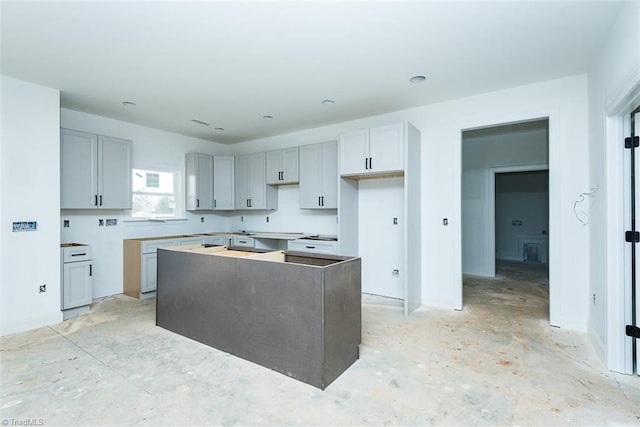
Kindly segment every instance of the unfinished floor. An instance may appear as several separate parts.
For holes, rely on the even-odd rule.
[[[1,386],[0,419],[12,426],[28,418],[47,425],[151,424],[156,425],[366,425],[491,425],[640,424],[640,378],[609,373],[594,353],[585,334],[548,327],[548,287],[542,273],[534,268],[524,272],[509,263],[497,272],[504,277],[493,279],[466,278],[464,311],[420,309],[406,319],[396,301],[367,295],[363,299],[363,341],[359,360],[324,391],[156,327],[154,300],[139,301],[122,295],[100,300],[92,309],[92,313],[49,327],[1,338]]]

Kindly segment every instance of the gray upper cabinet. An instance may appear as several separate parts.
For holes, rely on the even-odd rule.
[[[307,209],[337,209],[337,144],[334,140],[330,142],[301,146],[300,149],[300,208]]]
[[[234,174],[234,156],[213,156],[213,193],[214,197],[213,202],[213,206],[214,210],[234,210],[235,206],[234,199],[234,183],[235,179]]]
[[[339,170],[341,176],[385,174],[400,173],[404,171],[404,125],[400,123],[345,133],[340,136],[339,149]]]
[[[299,182],[299,157],[299,152],[298,147],[292,147],[290,148],[268,151],[266,155],[267,184],[273,185],[286,184],[293,184]]]
[[[235,208],[239,210],[273,210],[277,209],[277,189],[266,184],[266,154],[264,152],[247,155],[235,156]]]
[[[185,156],[186,163],[185,167],[186,173],[186,209],[190,211],[203,210],[212,210],[214,206],[213,202],[214,198],[213,193],[214,181],[213,156],[205,154],[195,153],[187,153]]]
[[[95,208],[110,209],[132,209],[132,185],[131,181],[132,165],[132,141],[128,140],[66,129],[61,129],[61,209],[91,209]]]

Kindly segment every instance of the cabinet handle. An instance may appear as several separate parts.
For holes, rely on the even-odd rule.
[[[321,206],[321,196],[318,196],[318,206]]]
[[[99,205],[102,206],[103,204],[103,197],[101,194],[99,197]]]
[[[324,206],[324,196],[321,196],[321,206]]]
[[[304,246],[308,249],[315,249],[315,246]]]
[[[249,207],[249,199],[246,199],[246,207]]]
[[[89,264],[90,269],[89,274],[89,276],[92,276],[92,264]]]
[[[77,253],[71,254],[72,257],[79,256],[86,256],[86,252],[84,253]]]
[[[215,209],[217,206],[217,202],[215,198],[214,200],[214,205],[213,205]]]
[[[248,242],[245,240],[240,240],[237,242],[245,244]]]
[[[367,170],[369,169],[368,164],[368,158],[365,158],[365,169]]]
[[[199,199],[196,199],[196,207],[199,208]]]
[[[369,157],[369,169],[373,169],[372,164],[372,157]]]
[[[94,195],[94,206],[98,206],[98,196],[96,195]]]

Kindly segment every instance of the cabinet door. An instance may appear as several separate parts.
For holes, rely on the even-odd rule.
[[[61,129],[61,158],[60,162],[61,184],[61,209],[78,209],[95,208],[98,194],[97,174],[97,135],[65,129]]]
[[[132,209],[132,141],[117,138],[102,136],[98,136],[98,181],[99,207],[111,209]]]
[[[199,245],[204,244],[205,240],[205,237],[195,236],[193,237],[189,237],[178,239],[177,244],[178,246],[191,245]]]
[[[300,208],[313,209],[320,207],[320,198],[322,191],[322,174],[321,170],[322,152],[322,144],[313,144],[300,147],[300,174],[299,197]]]
[[[235,156],[235,209],[247,209],[249,206],[249,171],[250,165],[249,156]]]
[[[392,125],[373,128],[370,129],[370,134],[369,155],[371,159],[369,165],[370,171],[377,172],[387,172],[400,171],[404,170],[404,125],[401,123]]]
[[[249,190],[250,208],[255,209],[266,209],[266,158],[265,153],[256,153],[249,156]]]
[[[327,209],[337,209],[338,182],[337,163],[337,142],[329,142],[322,145],[322,179],[321,207]]]
[[[214,203],[213,201],[214,210],[234,210],[234,157],[230,156],[214,156],[213,161],[214,181],[213,179],[214,191]]]
[[[196,210],[211,210],[213,207],[213,158],[209,155],[197,153],[187,153],[185,157],[186,161],[186,209],[191,211]]]
[[[141,293],[155,291],[157,286],[157,252],[150,253],[142,254],[142,260],[141,266],[142,270],[141,275]]]
[[[283,177],[282,179],[283,165],[282,150],[275,150],[266,152],[266,184],[278,184],[282,183]]]
[[[91,304],[92,300],[92,267],[90,261],[82,261],[84,262],[63,263],[63,294],[62,309],[68,309]]]
[[[291,147],[293,148],[282,149],[282,183],[288,184],[295,183],[299,182],[299,151],[298,147]]]
[[[198,154],[196,159],[197,163],[197,186],[196,184],[197,192],[196,191],[197,197],[196,203],[199,209],[213,209],[213,160],[212,156]]]
[[[369,143],[369,129],[364,129],[340,135],[339,143],[339,169],[340,175],[351,175],[364,173],[368,171]]]

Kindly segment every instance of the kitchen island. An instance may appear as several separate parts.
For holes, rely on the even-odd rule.
[[[203,247],[185,246],[158,249],[157,294],[157,325],[164,328],[279,372],[319,388],[324,389],[358,359],[361,339],[361,263],[359,258],[280,251],[268,252],[256,249],[230,250],[225,247]]]

